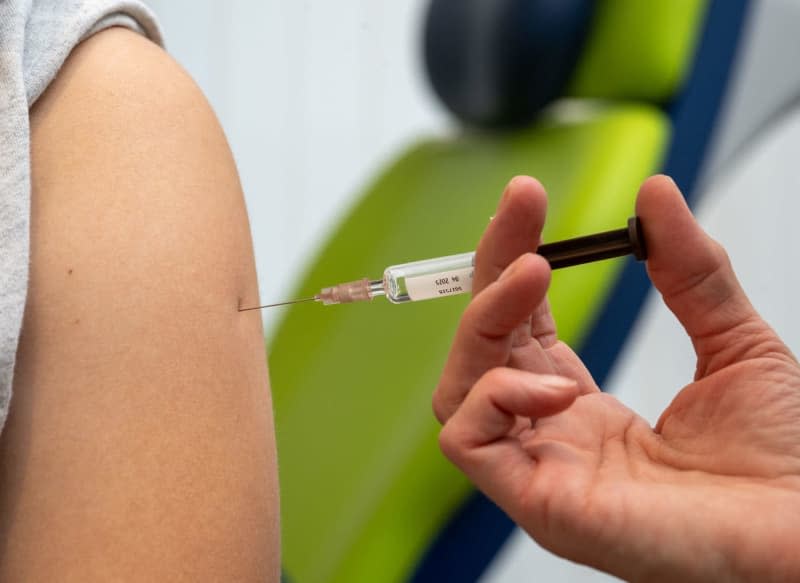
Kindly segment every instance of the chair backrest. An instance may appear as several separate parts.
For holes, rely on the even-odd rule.
[[[708,2],[704,0],[685,0],[646,2],[634,0],[432,0],[427,15],[424,39],[425,64],[432,87],[445,106],[463,123],[488,128],[523,126],[535,118],[542,108],[564,95],[665,104],[675,97],[689,72]]]

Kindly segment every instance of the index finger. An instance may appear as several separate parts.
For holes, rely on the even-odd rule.
[[[493,282],[469,304],[458,327],[442,376],[433,396],[433,407],[436,417],[443,423],[456,411],[475,382],[490,369],[508,364],[512,349],[512,333],[542,301],[549,285],[550,273],[548,264],[542,257],[528,253],[517,259],[497,281]]]
[[[519,256],[537,249],[546,215],[547,199],[543,186],[536,179],[526,176],[517,176],[509,182],[498,206],[497,213],[485,231],[476,250],[475,269],[473,283],[473,295],[476,295],[497,278]]]

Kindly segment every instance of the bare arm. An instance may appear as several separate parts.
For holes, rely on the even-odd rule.
[[[78,46],[57,79],[32,111],[32,166],[33,184],[31,281],[16,372],[11,414],[0,441],[0,580],[277,581],[279,564],[277,479],[272,415],[261,323],[258,312],[237,313],[238,301],[256,301],[257,289],[247,218],[234,163],[217,120],[195,85],[163,51],[132,32],[112,28]]]

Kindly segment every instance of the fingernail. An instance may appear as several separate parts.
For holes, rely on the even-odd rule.
[[[565,388],[574,385],[576,381],[571,378],[559,375],[543,374],[539,376],[539,381],[543,384],[545,384],[554,388]]]
[[[556,390],[564,390],[574,388],[577,383],[574,379],[558,375],[543,374],[541,375],[535,375],[536,379],[535,382],[538,386]]]
[[[512,196],[514,181],[515,183],[515,177],[507,184],[504,190],[500,200],[498,204],[496,213],[497,215],[504,206],[505,206]]]
[[[515,270],[515,264],[512,263],[512,264],[505,268],[506,269],[502,272],[498,278],[498,281],[502,281],[512,275]]]
[[[519,264],[523,261],[522,259],[523,255],[514,260],[510,265],[505,268],[505,269],[498,278],[498,281],[501,281],[509,277],[519,269]]]
[[[501,212],[504,207],[507,203],[507,201],[510,197],[508,186],[504,191],[497,206],[495,213],[492,218]]]
[[[672,176],[664,174],[663,176],[678,190],[680,190],[680,188],[672,177]]]

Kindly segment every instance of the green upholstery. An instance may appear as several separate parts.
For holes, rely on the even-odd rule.
[[[597,15],[573,81],[570,94],[578,96],[630,99],[663,102],[672,97],[688,70],[688,64],[691,59],[708,4],[708,0],[597,0]]]
[[[435,440],[439,429],[431,413],[430,400],[466,297],[458,297],[395,306],[384,300],[341,306],[300,305],[289,309],[269,347],[280,459],[285,568],[296,583],[400,582],[407,577],[444,521],[470,490],[468,483],[442,458]],[[528,130],[502,135],[472,135],[449,141],[425,142],[406,153],[369,188],[326,245],[297,290],[298,297],[314,293],[323,286],[361,277],[378,277],[386,265],[474,249],[508,179],[517,173],[537,176],[549,190],[550,204],[545,241],[624,226],[632,211],[639,183],[658,168],[669,133],[668,123],[659,110],[648,106],[624,105],[579,112],[557,109]],[[550,297],[564,340],[576,342],[607,293],[621,262],[609,261],[555,273]]]

